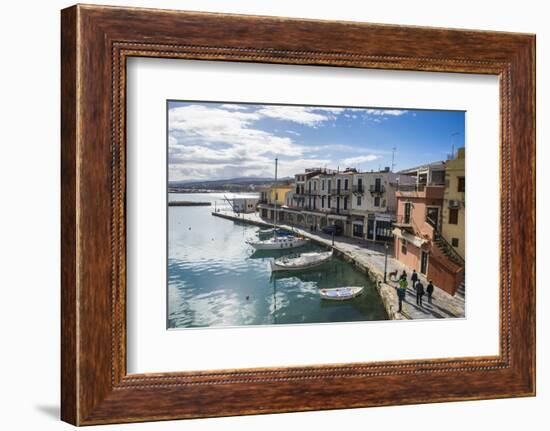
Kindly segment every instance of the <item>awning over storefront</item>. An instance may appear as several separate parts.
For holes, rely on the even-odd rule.
[[[319,212],[312,211],[308,211],[304,210],[300,212],[303,214],[304,214],[316,216],[324,216],[324,214]]]
[[[377,221],[385,221],[390,222],[394,220],[395,218],[396,217],[390,214],[377,214],[376,213],[375,218]]]
[[[364,224],[365,223],[361,220],[352,220],[352,224],[356,225],[360,225],[363,226]]]
[[[347,216],[341,215],[336,215],[330,214],[326,216],[330,219],[345,220],[343,221],[347,220]]]
[[[420,248],[425,244],[429,242],[428,241],[424,239],[418,237],[402,230],[398,228],[395,228],[392,232],[394,236],[405,240],[411,243],[417,247]]]
[[[286,206],[282,206],[280,209],[285,212],[297,214],[300,214],[301,212],[302,211],[292,209]]]

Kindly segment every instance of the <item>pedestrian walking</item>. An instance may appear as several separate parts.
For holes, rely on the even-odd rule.
[[[404,269],[400,277],[401,278],[405,278],[405,279],[407,278],[407,274],[405,270]]]
[[[415,287],[416,283],[418,280],[418,273],[417,275],[416,270],[413,269],[412,275],[411,276],[411,280],[413,288]]]
[[[418,281],[415,286],[416,296],[416,304],[422,307],[422,298],[425,293],[423,284],[420,282],[422,281]]]
[[[402,303],[405,298],[406,294],[406,291],[408,284],[406,276],[401,276],[398,287],[397,286],[398,304],[398,312],[402,312]]]
[[[426,288],[426,291],[428,299],[428,303],[432,304],[432,297],[434,289],[434,287],[431,279],[429,282]]]

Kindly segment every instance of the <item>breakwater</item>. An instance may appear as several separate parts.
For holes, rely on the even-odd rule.
[[[205,202],[185,201],[169,201],[167,206],[211,206],[211,202]]]

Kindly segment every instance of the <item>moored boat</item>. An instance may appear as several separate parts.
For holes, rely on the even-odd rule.
[[[303,253],[296,257],[289,257],[285,256],[271,261],[271,267],[272,271],[289,271],[306,269],[318,266],[330,259],[333,253],[331,250],[326,252],[313,252]]]
[[[335,300],[340,301],[354,298],[360,295],[363,291],[364,287],[360,286],[353,286],[349,287],[342,287],[326,289],[320,289],[320,295],[322,299],[331,300]]]
[[[278,228],[268,228],[264,229],[261,229],[257,232],[259,237],[262,238],[267,238],[274,235],[283,236],[292,236],[293,234],[294,233]]]
[[[275,236],[265,240],[247,240],[246,243],[252,246],[257,250],[269,250],[288,249],[300,247],[306,244],[307,240],[303,238],[299,237],[291,236]]]
[[[258,235],[271,235],[275,233],[277,229],[275,228],[264,228],[266,229],[261,229],[258,231]]]
[[[307,240],[301,237],[295,236],[291,234],[279,235],[278,231],[280,230],[277,225],[278,215],[278,208],[276,204],[274,206],[274,223],[273,228],[274,230],[272,238],[261,240],[262,239],[256,240],[250,239],[245,242],[258,250],[278,250],[296,248],[306,244]],[[275,157],[275,184],[277,184],[277,175],[278,159]]]

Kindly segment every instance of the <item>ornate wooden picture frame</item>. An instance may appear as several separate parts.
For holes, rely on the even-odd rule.
[[[64,421],[78,425],[330,409],[525,396],[535,395],[535,39],[534,35],[339,22],[77,5],[62,11],[61,45],[62,169],[62,381],[61,416]],[[491,74],[500,77],[501,222],[500,226],[500,354],[493,357],[471,357],[275,368],[145,374],[126,374],[126,234],[125,230],[126,154],[126,60],[132,56],[303,65],[324,65],[359,68]]]

